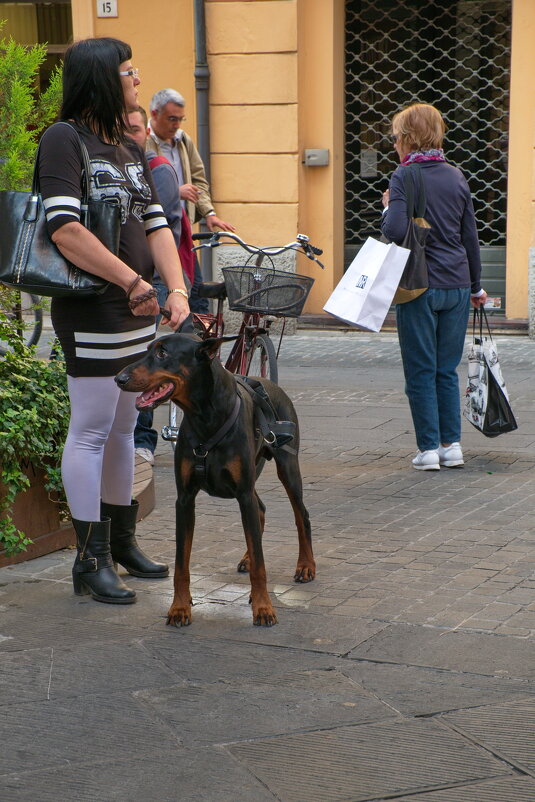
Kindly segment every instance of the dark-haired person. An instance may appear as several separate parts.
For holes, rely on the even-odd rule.
[[[195,260],[192,250],[191,228],[180,198],[178,177],[174,168],[164,156],[158,156],[155,152],[147,151],[146,155],[157,192],[165,216],[174,238],[183,269],[185,283],[189,290],[193,284]],[[134,433],[135,454],[151,464],[154,464],[154,454],[158,440],[158,433],[153,427],[153,410],[143,409],[139,413]],[[144,151],[148,134],[148,122],[145,110],[140,106],[135,110],[128,113],[129,134]],[[153,286],[157,291],[160,304],[164,304],[167,297],[167,289],[156,272],[153,278]]]
[[[384,209],[381,229],[388,239],[400,244],[406,234],[408,219],[403,173],[408,165],[417,164],[421,172],[426,199],[425,217],[431,226],[425,248],[429,277],[429,289],[413,301],[396,305],[397,325],[408,397],[419,450],[411,463],[417,470],[437,470],[441,467],[456,468],[465,464],[461,447],[461,421],[459,387],[456,369],[462,357],[470,305],[477,307],[485,303],[487,296],[480,283],[481,269],[479,242],[470,191],[465,178],[459,169],[447,163],[442,147],[445,131],[444,121],[439,111],[432,105],[415,103],[394,115],[392,122],[392,140],[400,162],[382,199]]]
[[[75,593],[90,593],[97,601],[126,604],[135,601],[135,592],[127,587],[117,573],[113,563],[120,563],[131,575],[154,578],[168,576],[168,565],[150,560],[138,547],[135,537],[137,505],[131,498],[134,470],[133,433],[137,417],[134,394],[120,392],[113,379],[116,373],[146,350],[155,333],[155,319],[160,307],[152,295],[151,278],[155,267],[170,291],[166,304],[171,314],[170,327],[176,330],[190,312],[176,246],[155,193],[151,173],[142,150],[127,135],[127,112],[137,106],[138,71],[132,66],[130,46],[111,37],[79,40],[66,51],[63,73],[63,100],[60,119],[71,122],[87,147],[91,163],[90,197],[118,205],[121,212],[121,231],[118,257],[112,254],[80,223],[81,157],[77,133],[65,124],[53,124],[42,137],[39,162],[39,176],[50,236],[66,258],[83,269],[112,282],[104,295],[79,299],[75,297],[52,300],[52,322],[65,356],[72,415],[62,461],[62,477],[77,537],[77,555],[72,572]],[[128,301],[141,301],[132,311]]]

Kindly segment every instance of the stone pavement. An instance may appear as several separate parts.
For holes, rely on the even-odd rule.
[[[490,440],[464,424],[465,470],[413,471],[409,461],[415,450],[395,334],[308,333],[285,339],[280,359],[280,381],[295,401],[300,415],[305,499],[311,515],[318,572],[316,582],[300,587],[291,582],[298,546],[291,509],[270,463],[257,484],[267,508],[265,551],[269,585],[280,622],[272,629],[253,628],[248,602],[248,578],[234,572],[245,545],[236,503],[199,496],[192,561],[194,609],[193,626],[179,630],[164,626],[172,593],[172,581],[127,580],[138,592],[138,604],[121,608],[73,596],[69,578],[73,552],[61,552],[0,571],[0,796],[1,802],[63,800],[98,802],[358,802],[392,799],[414,802],[534,802],[535,796],[535,343],[524,337],[497,337],[504,372],[520,425],[519,431]],[[157,508],[138,528],[149,554],[173,561],[173,467],[169,444],[159,444],[155,468]]]

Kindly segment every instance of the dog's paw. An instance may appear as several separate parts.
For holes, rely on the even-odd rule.
[[[298,563],[294,576],[294,581],[297,583],[305,583],[313,581],[315,577],[315,565],[299,565]]]
[[[248,553],[246,552],[242,559],[240,561],[237,566],[237,572],[242,573],[249,573],[249,568],[250,566]]]
[[[167,616],[167,625],[178,627],[190,625],[192,621],[191,606],[178,606],[176,607],[172,606],[169,610]]]
[[[256,611],[253,611],[253,624],[256,626],[262,626],[271,627],[277,623],[277,617],[275,612],[271,605],[259,606]]]

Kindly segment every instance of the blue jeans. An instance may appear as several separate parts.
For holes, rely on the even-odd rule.
[[[138,413],[138,417],[134,433],[134,442],[135,448],[147,448],[154,454],[158,440],[158,433],[153,427],[153,410],[143,410]],[[167,287],[158,280],[154,280],[153,287],[158,291],[158,301],[161,307],[164,305],[167,298]],[[160,323],[161,315],[156,318],[156,327]]]
[[[405,391],[409,401],[419,451],[437,449],[440,443],[447,444],[460,441],[461,433],[461,420],[459,386],[456,369],[462,357],[469,314],[470,298],[470,289],[440,289],[430,288],[415,300],[396,306],[397,326],[406,384]]]
[[[209,305],[208,300],[204,298],[200,298],[198,294],[199,286],[203,283],[203,279],[199,263],[197,257],[195,257],[195,264],[194,279],[190,294],[189,300],[190,310],[197,313],[205,313],[209,312]]]

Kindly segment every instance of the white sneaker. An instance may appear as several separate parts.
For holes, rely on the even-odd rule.
[[[439,457],[438,450],[427,450],[422,452],[418,450],[416,455],[412,462],[414,468],[418,470],[439,470],[440,468]]]
[[[135,454],[140,457],[151,465],[154,465],[154,454],[147,448],[135,448]]]
[[[464,466],[463,454],[459,442],[455,442],[446,447],[439,446],[438,453],[440,465],[451,468]]]

